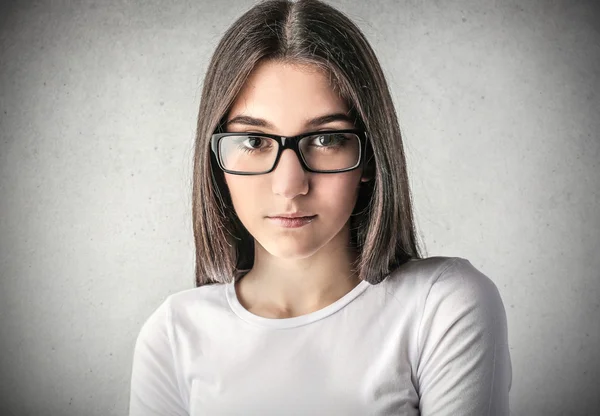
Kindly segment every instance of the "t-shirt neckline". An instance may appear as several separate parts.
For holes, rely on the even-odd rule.
[[[350,291],[338,300],[323,308],[313,312],[295,317],[287,318],[268,318],[257,315],[247,310],[239,301],[235,288],[235,282],[227,283],[225,286],[226,298],[233,312],[243,320],[249,323],[266,328],[279,329],[293,328],[309,324],[331,315],[347,305],[365,291],[371,284],[367,281],[363,280]]]

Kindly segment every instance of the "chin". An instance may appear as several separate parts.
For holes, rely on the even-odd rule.
[[[319,244],[316,242],[305,242],[295,241],[282,241],[287,239],[280,237],[266,243],[259,242],[264,249],[270,254],[275,257],[283,259],[288,259],[290,260],[307,258],[313,255],[321,249],[324,244]]]

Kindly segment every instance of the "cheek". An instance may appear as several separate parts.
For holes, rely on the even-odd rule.
[[[227,174],[225,176],[225,181],[230,195],[232,200],[233,204],[236,205],[238,200],[244,199],[247,196],[243,189],[247,189],[239,180],[238,178],[232,177]]]
[[[334,215],[349,215],[353,210],[358,194],[359,176],[350,172],[347,174],[335,174],[322,178],[323,180],[315,184],[314,188],[315,198],[319,201],[319,205],[326,209]]]
[[[259,207],[261,184],[255,178],[236,175],[225,174],[225,181],[229,191],[234,208],[239,218],[243,220],[247,216],[256,211]]]

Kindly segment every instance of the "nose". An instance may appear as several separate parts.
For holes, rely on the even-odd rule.
[[[303,168],[299,160],[294,151],[290,149],[286,149],[282,153],[275,169],[272,173],[272,189],[275,194],[280,195],[288,199],[292,199],[298,195],[305,195],[308,191],[309,186],[308,181],[308,173]]]

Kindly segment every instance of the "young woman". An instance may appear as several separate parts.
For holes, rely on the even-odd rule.
[[[143,325],[136,342],[131,381],[130,415],[508,415],[508,397],[512,379],[505,311],[496,286],[467,260],[456,257],[421,258],[416,241],[402,139],[389,90],[376,57],[361,31],[340,12],[316,0],[261,2],[235,22],[218,45],[206,74],[198,117],[193,192],[193,214],[196,250],[196,288],[170,295]]]

